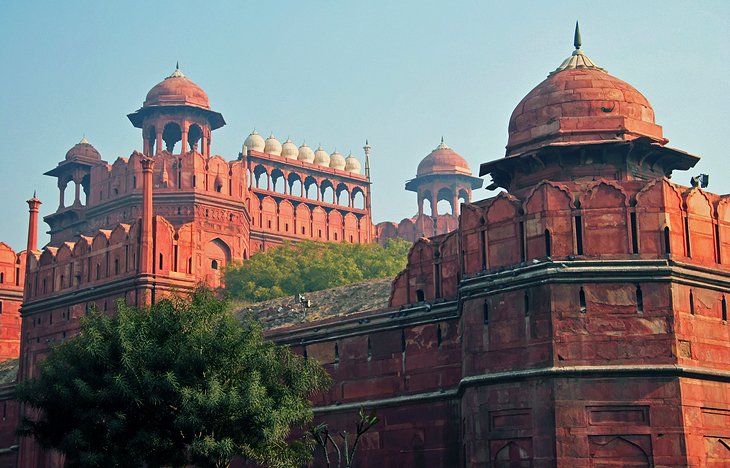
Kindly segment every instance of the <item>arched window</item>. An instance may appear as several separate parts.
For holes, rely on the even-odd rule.
[[[218,261],[214,259],[214,260],[211,261],[211,268],[214,270],[218,270],[219,266],[219,265]]]
[[[189,127],[188,132],[188,146],[190,150],[198,151],[198,144],[203,134],[201,127],[196,124],[194,124]]]
[[[180,126],[174,122],[170,122],[165,125],[163,131],[162,138],[166,146],[166,150],[170,153],[174,153],[175,145],[182,140],[182,134]]]

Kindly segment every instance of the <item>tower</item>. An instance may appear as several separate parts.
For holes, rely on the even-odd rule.
[[[145,155],[152,156],[165,151],[171,154],[183,154],[191,150],[199,152],[205,157],[210,157],[211,131],[226,125],[221,113],[211,110],[207,94],[203,90],[184,75],[177,65],[175,71],[149,91],[142,107],[127,116],[133,125],[143,130],[143,151]]]

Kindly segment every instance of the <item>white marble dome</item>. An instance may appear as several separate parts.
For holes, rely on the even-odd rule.
[[[350,153],[346,159],[345,170],[350,172],[359,173],[361,172],[361,164],[357,158],[356,158]]]
[[[304,143],[299,147],[297,159],[302,162],[313,163],[315,158],[313,150],[305,143]]]
[[[282,146],[280,142],[275,138],[272,133],[266,140],[264,150],[265,153],[273,155],[280,156],[282,151]]]
[[[346,161],[342,154],[341,154],[335,150],[330,156],[330,162],[329,167],[340,170],[344,170],[346,166]]]
[[[314,164],[329,167],[330,163],[330,157],[328,153],[320,146],[315,152],[314,155]]]
[[[288,139],[282,144],[281,155],[282,156],[289,159],[297,159],[298,157],[299,151],[296,145],[289,139]]]
[[[265,143],[264,138],[254,130],[246,139],[244,143],[248,150],[252,150],[261,152],[264,151]]]

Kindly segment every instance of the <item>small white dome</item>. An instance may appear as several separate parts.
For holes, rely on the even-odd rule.
[[[345,162],[346,160],[345,170],[351,172],[357,173],[359,174],[361,170],[361,164],[358,159],[353,156],[351,152],[346,159]]]
[[[264,151],[265,143],[264,138],[254,130],[246,139],[244,143],[248,150],[252,150],[261,152]]]
[[[280,142],[275,138],[272,133],[269,138],[266,139],[265,143],[264,152],[273,155],[280,156],[282,151],[282,146]]]
[[[320,146],[314,153],[314,164],[329,167],[330,163],[330,157],[328,153]]]
[[[281,155],[282,156],[289,159],[297,159],[299,151],[295,144],[289,139],[288,139],[282,144]]]
[[[297,159],[300,161],[310,163],[314,162],[315,156],[313,150],[304,143],[299,147],[298,155]]]
[[[330,162],[329,167],[340,170],[344,170],[346,165],[345,158],[340,153],[335,150],[330,156]]]

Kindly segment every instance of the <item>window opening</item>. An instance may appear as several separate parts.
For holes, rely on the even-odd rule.
[[[583,244],[582,221],[582,216],[578,215],[574,217],[575,222],[576,244],[576,255],[583,255]]]
[[[630,215],[631,230],[632,244],[632,254],[638,254],[638,234],[637,223],[636,212],[631,212]]]

